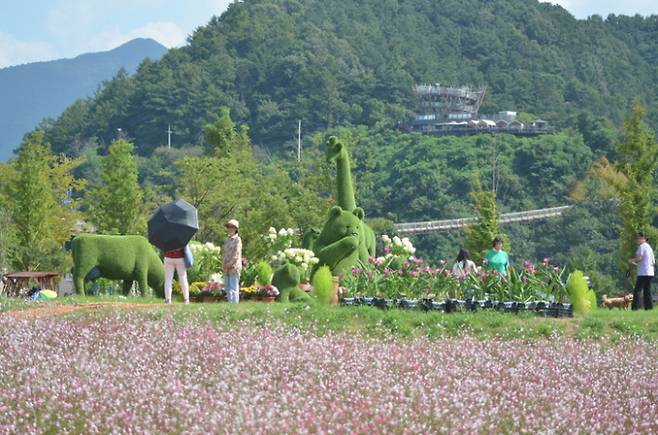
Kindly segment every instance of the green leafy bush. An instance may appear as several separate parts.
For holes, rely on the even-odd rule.
[[[264,286],[271,284],[272,280],[273,272],[272,267],[268,263],[264,261],[260,261],[256,266],[256,282],[261,285]]]
[[[314,293],[316,297],[319,302],[325,304],[329,304],[331,299],[333,288],[333,281],[331,271],[329,266],[320,266],[316,272],[313,277],[312,283],[314,288]]]
[[[576,270],[569,275],[566,287],[574,312],[579,313],[586,313],[596,306],[596,297],[593,291],[589,288],[582,271]]]

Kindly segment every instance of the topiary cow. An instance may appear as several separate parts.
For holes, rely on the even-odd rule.
[[[86,234],[76,237],[72,242],[72,252],[74,265],[73,272],[73,279],[76,292],[81,295],[85,295],[85,283],[101,277],[114,280],[123,280],[123,290],[126,295],[132,286],[133,282],[137,280],[141,294],[145,295],[149,286],[153,289],[158,296],[163,297],[164,291],[164,267],[161,259],[147,239],[141,236],[131,235],[127,236],[97,235]]]

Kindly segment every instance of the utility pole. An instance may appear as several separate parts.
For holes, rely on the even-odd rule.
[[[171,129],[171,127],[169,123],[167,132],[168,134],[168,149],[171,149],[171,136],[173,132]]]
[[[297,152],[298,162],[302,161],[301,160],[301,120],[298,120],[298,143]]]

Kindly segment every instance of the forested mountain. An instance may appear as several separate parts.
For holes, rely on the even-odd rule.
[[[145,61],[133,77],[119,76],[110,82],[93,98],[71,107],[52,128],[49,137],[56,150],[66,150],[75,138],[95,137],[107,144],[120,127],[135,141],[138,152],[146,156],[166,139],[162,132],[172,123],[178,145],[198,144],[202,126],[221,104],[230,107],[233,118],[250,126],[250,134],[255,143],[278,151],[294,137],[298,118],[306,133],[343,125],[394,126],[415,108],[411,88],[414,83],[473,84],[488,87],[483,112],[514,110],[533,113],[558,126],[574,126],[579,113],[608,118],[618,124],[636,97],[650,107],[649,120],[655,124],[658,120],[655,104],[657,98],[658,17],[597,17],[578,21],[560,6],[524,0],[302,0],[250,0],[232,4],[221,17],[215,17],[191,36],[188,46],[172,50],[159,61]]]
[[[166,48],[152,39],[134,39],[110,51],[85,54],[69,59],[33,63],[0,69],[0,161],[5,160],[20,143],[23,135],[34,128],[44,117],[56,117],[77,99],[92,96],[102,82],[113,78],[121,68],[132,74],[145,58],[158,59],[166,52]]]

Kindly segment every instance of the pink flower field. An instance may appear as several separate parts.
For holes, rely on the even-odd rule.
[[[16,320],[5,316],[0,319],[0,433],[328,433],[489,433],[493,432],[562,433],[658,433],[658,345],[625,339],[616,343],[562,339],[531,341],[498,339],[483,341],[469,338],[430,340],[369,339],[339,335],[315,336],[282,328],[269,329],[246,325],[241,329],[224,330],[220,324],[149,319],[137,313],[116,314],[75,319]]]

